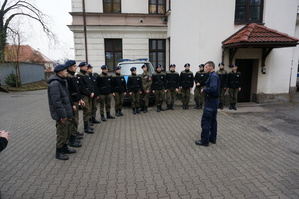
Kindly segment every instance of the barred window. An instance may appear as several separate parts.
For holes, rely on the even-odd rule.
[[[235,23],[260,23],[262,22],[263,12],[263,7],[264,1],[262,0],[236,0],[235,15]]]
[[[121,0],[103,0],[103,7],[104,13],[121,13]]]
[[[152,14],[165,14],[166,12],[166,0],[149,0],[149,13]]]

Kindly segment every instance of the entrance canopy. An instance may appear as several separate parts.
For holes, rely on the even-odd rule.
[[[225,49],[229,49],[229,65],[231,65],[234,56],[239,48],[262,48],[262,66],[265,66],[265,60],[273,48],[293,47],[298,45],[299,39],[277,31],[266,27],[266,26],[255,24],[257,23],[252,23],[247,25],[222,42],[222,47],[225,51]]]

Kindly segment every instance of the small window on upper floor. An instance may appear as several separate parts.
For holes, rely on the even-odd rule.
[[[262,23],[263,14],[263,10],[264,0],[236,0],[235,15],[235,23]]]
[[[166,12],[166,0],[149,0],[149,14],[165,14]]]
[[[104,13],[121,13],[121,0],[103,0],[103,9]]]

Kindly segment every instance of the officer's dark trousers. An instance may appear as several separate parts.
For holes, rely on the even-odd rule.
[[[207,99],[205,103],[205,105],[202,117],[201,124],[202,130],[201,135],[201,139],[204,144],[208,144],[210,142],[208,141],[216,142],[217,136],[217,113],[218,103],[219,103],[218,99]]]

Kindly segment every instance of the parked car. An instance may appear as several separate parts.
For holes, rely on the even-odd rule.
[[[141,59],[122,59],[118,64],[118,66],[121,66],[121,72],[125,77],[126,83],[128,80],[128,78],[131,74],[130,68],[132,67],[136,67],[136,72],[139,76],[142,72],[143,74],[143,71],[141,67],[145,64],[147,66],[149,74],[152,75],[154,72],[155,71],[153,65],[145,58]],[[124,97],[124,104],[130,104],[130,97],[128,93]],[[150,104],[154,103],[154,95],[152,92],[150,95]]]

